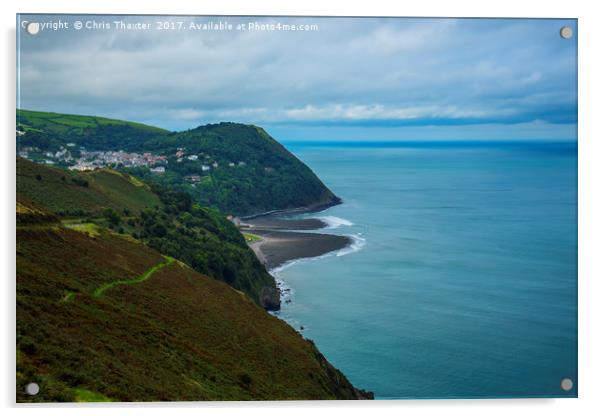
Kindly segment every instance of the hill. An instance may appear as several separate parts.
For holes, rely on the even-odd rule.
[[[170,190],[157,185],[150,186],[128,174],[108,169],[75,173],[66,170],[34,163],[17,157],[17,192],[18,210],[23,212],[18,218],[19,223],[26,224],[39,221],[40,215],[61,219],[65,225],[74,229],[93,229],[105,227],[124,235],[128,235],[163,253],[186,263],[197,271],[224,282],[245,293],[258,304],[267,309],[278,309],[280,305],[279,293],[274,279],[257,259],[237,228],[220,213],[194,203],[191,196],[187,193]]]
[[[332,367],[313,345],[285,323],[267,313],[244,294],[223,283],[208,277],[128,236],[99,226],[70,229],[53,220],[52,215],[22,197],[18,203],[18,216],[27,212],[29,220],[17,222],[17,402],[81,401],[239,400],[322,399],[352,399],[371,396],[355,389],[339,371]],[[39,395],[29,396],[24,393],[25,384],[35,382],[41,386]],[[37,222],[30,219],[35,214],[41,216]]]
[[[109,207],[119,211],[128,210],[138,213],[145,209],[153,209],[160,206],[159,197],[153,193],[148,185],[127,174],[108,169],[86,172],[75,172],[34,163],[22,158],[17,158],[17,191],[32,201],[44,206],[52,212],[59,215],[94,215]]]
[[[20,136],[21,146],[39,146],[43,151],[56,150],[61,146],[65,146],[69,143],[94,149],[108,149],[117,148],[122,144],[140,142],[170,133],[168,131],[139,123],[93,116],[88,116],[32,111],[17,109],[17,129],[26,133]]]
[[[219,123],[200,127],[163,138],[152,139],[145,143],[145,149],[160,153],[171,154],[176,152],[178,148],[184,149],[185,155],[196,155],[205,160],[201,162],[188,160],[184,156],[181,161],[169,159],[169,173],[160,177],[156,179],[169,185],[182,187],[190,192],[204,205],[217,207],[224,212],[239,215],[250,215],[268,211],[303,207],[311,209],[335,204],[340,201],[320,180],[308,167],[259,127],[233,123]],[[182,180],[193,175],[198,175],[202,178],[193,186]],[[203,165],[210,168],[206,174],[201,170]],[[139,171],[144,178],[149,176]]]
[[[216,208],[227,214],[246,216],[268,211],[298,208],[315,209],[339,203],[340,199],[333,194],[308,167],[260,127],[236,123],[211,124],[180,132],[170,132],[141,124],[95,117],[17,110],[17,146],[20,153],[31,160],[65,166],[110,166],[133,174],[146,180],[188,192],[202,205]],[[110,154],[108,158],[106,152],[115,152],[120,150],[130,153]]]

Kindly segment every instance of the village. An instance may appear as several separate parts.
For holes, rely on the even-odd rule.
[[[142,153],[130,153],[123,151],[88,151],[80,149],[80,157],[74,160],[75,164],[69,167],[69,169],[82,171],[87,170],[91,170],[108,166],[139,167],[152,167],[160,165],[167,165],[168,161],[166,156],[158,155],[154,155],[148,152]],[[59,151],[54,155],[60,157]],[[68,157],[66,154],[63,158]]]
[[[22,147],[18,153],[20,157],[49,165],[58,165],[67,166],[69,170],[85,171],[109,167],[124,167],[128,168],[147,167],[154,174],[161,175],[165,173],[171,156],[172,162],[181,163],[189,161],[201,163],[199,174],[192,174],[185,177],[187,181],[194,184],[201,181],[204,175],[220,167],[219,162],[213,160],[211,156],[202,152],[198,154],[187,154],[185,148],[177,148],[176,152],[170,156],[154,154],[150,152],[139,153],[122,151],[90,151],[82,146],[78,146],[74,143],[67,143],[66,146],[60,146],[56,152],[44,151],[36,147]],[[244,167],[248,164],[244,161],[226,163],[228,167]]]

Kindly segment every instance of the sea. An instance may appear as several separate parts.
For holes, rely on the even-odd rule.
[[[293,261],[273,271],[287,291],[279,316],[313,341],[332,364],[343,372],[355,386],[374,392],[377,399],[523,398],[576,397],[578,388],[577,359],[577,142],[474,142],[442,141],[438,142],[285,142],[286,147],[309,166],[344,203],[322,212],[302,215],[322,219],[329,225],[323,232],[349,236],[353,242],[348,248],[316,258]]]

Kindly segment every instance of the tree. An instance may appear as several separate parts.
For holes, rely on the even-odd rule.
[[[155,224],[151,229],[151,233],[155,236],[161,238],[165,236],[167,232],[166,227],[159,223],[157,224]]]
[[[103,212],[103,217],[112,225],[118,225],[121,221],[121,219],[119,215],[111,208],[106,208]]]

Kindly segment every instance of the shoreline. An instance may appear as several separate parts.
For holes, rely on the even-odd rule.
[[[282,320],[301,334],[306,328],[298,322],[293,322],[280,315],[283,305],[292,303],[293,290],[283,279],[279,273],[283,269],[300,261],[320,258],[336,252],[341,252],[336,255],[344,255],[361,249],[365,240],[357,236],[320,233],[310,231],[337,227],[326,221],[316,218],[287,219],[282,217],[293,212],[289,210],[262,214],[251,218],[246,217],[242,231],[258,236],[260,240],[248,243],[259,261],[265,266],[267,271],[275,281],[280,303],[280,307],[270,313]],[[354,388],[354,394],[361,399],[374,399],[374,393]],[[330,207],[342,203],[340,199],[337,203],[325,206],[321,209],[305,210],[296,209],[294,213],[318,212],[325,210]],[[345,220],[345,225],[354,225]],[[342,251],[349,248],[348,252]]]
[[[277,287],[280,304],[291,302],[291,290],[279,275],[279,271],[291,264],[301,260],[308,260],[320,258],[338,252],[342,255],[355,251],[362,246],[362,238],[351,235],[343,235],[315,232],[317,230],[335,228],[330,222],[316,218],[309,218],[291,219],[284,217],[286,213],[273,213],[246,220],[240,231],[258,236],[260,240],[248,242],[248,246],[252,249],[256,257],[274,279]]]
[[[282,212],[262,215],[245,221],[243,231],[259,236],[262,240],[251,243],[249,247],[253,250],[260,261],[270,272],[286,263],[303,258],[315,258],[350,246],[355,242],[351,237],[341,235],[313,232],[307,232],[329,228],[330,224],[320,219],[314,218],[288,219],[282,217],[292,212],[287,210],[286,214]],[[295,212],[301,212],[298,208]]]
[[[304,232],[264,230],[254,229],[252,233],[261,237],[261,240],[248,245],[255,253],[260,262],[265,265],[269,273],[276,269],[291,261],[302,259],[316,258],[332,252],[344,249],[352,245],[354,241],[351,237],[330,234],[312,233]]]

